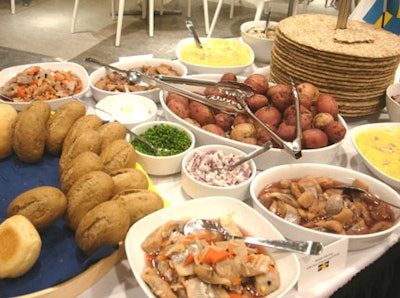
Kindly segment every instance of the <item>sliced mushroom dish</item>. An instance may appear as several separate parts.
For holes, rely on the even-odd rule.
[[[277,290],[280,286],[280,275],[274,259],[263,248],[245,244],[243,240],[233,239],[224,240],[217,232],[203,230],[185,237],[183,230],[185,224],[189,219],[183,220],[172,220],[159,227],[148,236],[142,244],[142,248],[145,252],[147,265],[142,272],[141,277],[151,289],[156,297],[241,297],[246,298],[263,297]],[[216,220],[233,235],[242,235],[246,233],[234,222],[229,215]]]
[[[270,211],[286,220],[304,227],[324,232],[348,235],[360,235],[374,233],[388,229],[393,226],[396,218],[394,213],[391,207],[378,199],[374,199],[374,194],[370,195],[357,191],[350,191],[336,188],[345,184],[326,177],[313,177],[308,175],[298,179],[283,179],[264,188],[258,196],[258,200]],[[360,180],[355,180],[351,185],[359,187],[368,191],[368,186]]]

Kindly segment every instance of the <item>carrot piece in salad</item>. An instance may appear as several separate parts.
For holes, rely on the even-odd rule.
[[[216,249],[212,247],[209,247],[206,252],[202,259],[202,262],[208,264],[214,264],[222,261],[228,258],[228,252],[224,251],[226,250]]]
[[[33,75],[40,71],[40,67],[36,66],[35,66],[28,68],[25,73],[28,75]]]

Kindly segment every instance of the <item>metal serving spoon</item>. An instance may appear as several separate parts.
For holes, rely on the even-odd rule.
[[[194,39],[196,44],[199,48],[203,49],[203,46],[199,37],[195,29],[194,30],[194,26],[192,22],[193,21],[187,20],[185,22],[187,28],[192,35]]]
[[[109,112],[103,109],[98,107],[94,104],[88,102],[74,96],[72,96],[73,99],[80,102],[86,106],[93,108],[108,115],[115,121],[121,123],[124,127],[127,133],[137,139],[142,143],[148,146],[153,152],[156,156],[160,156],[160,152],[168,149],[154,147],[155,146],[126,127],[119,121],[118,121],[116,116]]]
[[[338,186],[333,186],[329,188],[337,189],[341,189],[348,194],[351,201],[354,201],[354,199],[352,195],[351,196],[351,192],[355,191],[356,192],[360,192],[366,195],[368,199],[372,199],[370,200],[381,202],[391,206],[395,208],[400,209],[400,206],[396,205],[397,204],[390,203],[379,198],[377,195],[373,194],[366,190],[362,188],[356,186],[350,185],[336,185]]]
[[[238,236],[230,235],[221,225],[216,222],[211,220],[201,219],[192,219],[185,224],[184,229],[184,234],[189,235],[204,230],[215,231],[219,233],[226,239],[238,239],[242,240],[247,243],[252,244],[283,250],[310,255],[319,255],[323,249],[321,242],[307,241],[279,240],[270,240],[261,238],[247,237]]]

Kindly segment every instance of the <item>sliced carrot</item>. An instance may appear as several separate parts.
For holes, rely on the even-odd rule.
[[[247,257],[248,261],[253,261],[255,258],[254,254],[249,254]]]
[[[189,253],[184,263],[184,266],[186,266],[194,262],[195,257],[194,254],[190,253]]]
[[[212,248],[214,247],[209,247],[203,257],[202,262],[208,264],[214,264],[222,261],[228,258],[228,253],[224,250],[218,249]]]
[[[38,71],[39,73],[40,67],[36,66],[32,66],[34,67],[29,67],[31,68],[27,69],[26,74],[29,75],[33,75],[37,73]]]
[[[232,298],[242,298],[243,296],[239,294],[234,293],[230,292],[232,293],[228,293],[229,297]]]
[[[240,276],[233,278],[232,282],[233,286],[237,286],[241,284],[242,280]]]
[[[25,86],[19,86],[17,89],[17,93],[19,97],[24,98],[26,98],[25,88],[26,90]]]
[[[235,254],[233,246],[229,244],[227,250],[228,254],[228,258],[231,259],[233,259],[235,256]]]

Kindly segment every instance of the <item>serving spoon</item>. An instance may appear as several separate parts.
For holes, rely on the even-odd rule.
[[[322,244],[320,242],[310,241],[277,240],[271,240],[262,238],[248,237],[237,236],[229,234],[227,230],[215,221],[203,219],[192,219],[185,224],[184,229],[184,234],[187,235],[194,234],[197,232],[206,230],[211,231],[215,231],[222,235],[226,240],[231,239],[238,239],[242,240],[247,243],[257,245],[298,253],[301,253],[307,255],[318,255],[322,252],[323,248]]]

